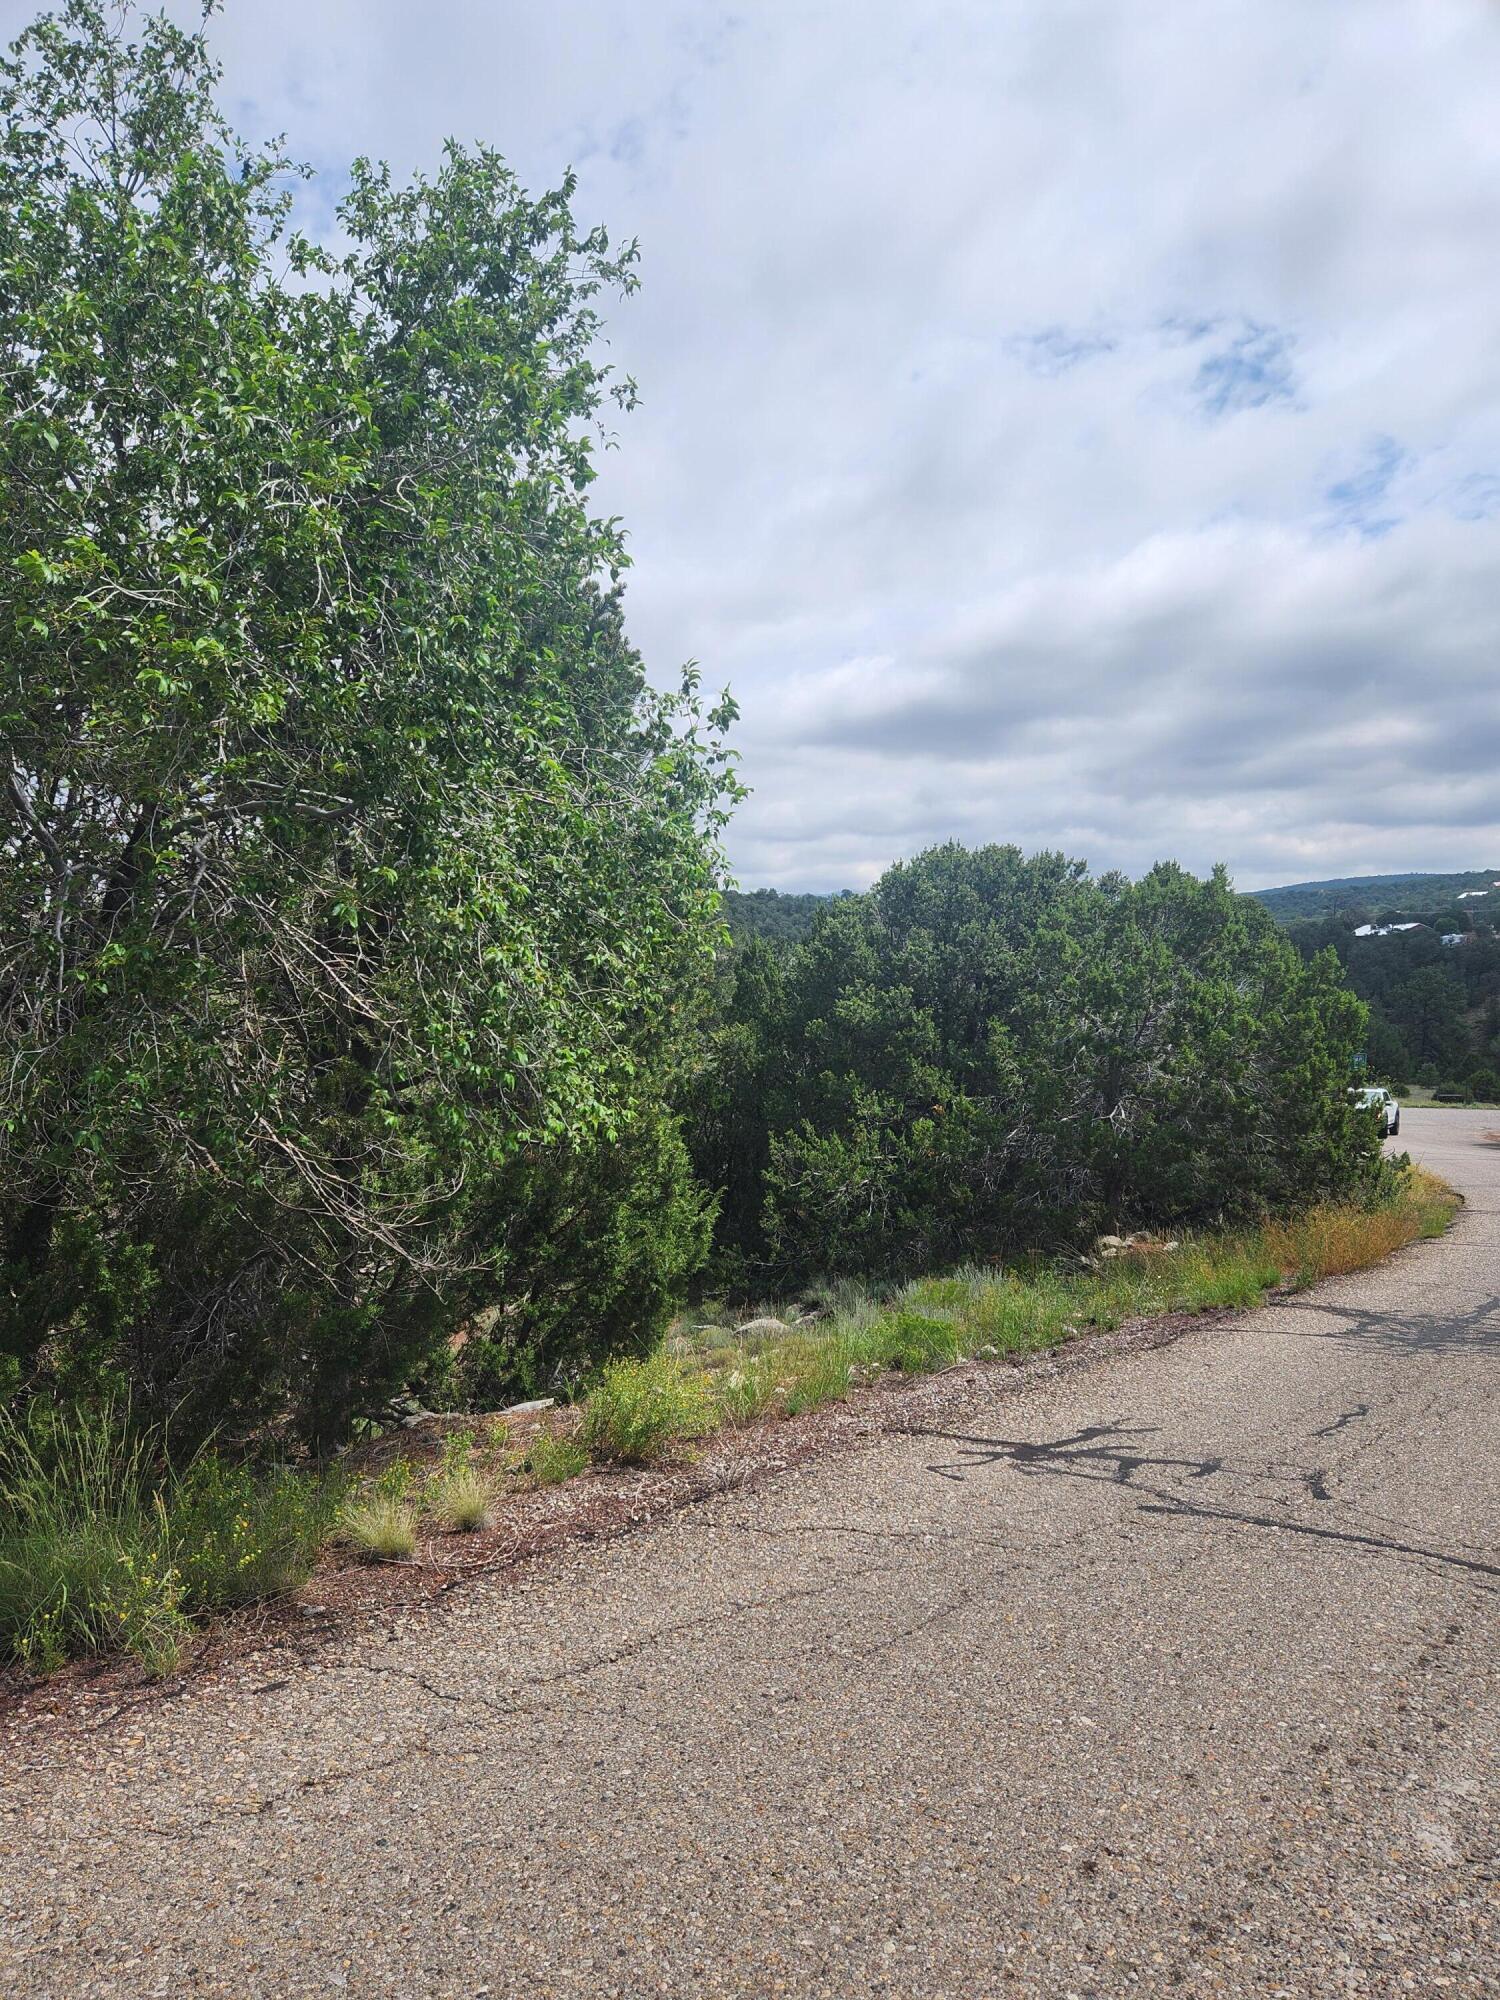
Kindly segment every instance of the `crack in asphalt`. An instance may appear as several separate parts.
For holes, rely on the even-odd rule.
[[[454,1717],[446,1730],[432,1732],[387,1757],[309,1775],[244,1804],[223,1806],[169,1826],[141,1819],[122,1822],[133,1830],[164,1839],[189,1839],[208,1828],[237,1819],[260,1819],[288,1800],[363,1778],[433,1754],[435,1735],[444,1736],[454,1730],[482,1730],[489,1720],[512,1721],[546,1713],[547,1704],[519,1699],[494,1699],[478,1690],[445,1688],[425,1674],[367,1658],[353,1657],[338,1669],[403,1681],[458,1709],[479,1708],[483,1714]],[[813,1599],[869,1577],[887,1573],[889,1564],[872,1564],[825,1580],[758,1597],[739,1599],[712,1612],[673,1622],[550,1673],[515,1682],[516,1694],[543,1691],[586,1678],[606,1668],[634,1658],[680,1636]]]

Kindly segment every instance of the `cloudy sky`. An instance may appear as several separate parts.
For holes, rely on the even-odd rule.
[[[580,216],[641,240],[643,291],[613,316],[613,351],[644,397],[604,470],[604,502],[632,531],[631,628],[659,679],[691,656],[741,701],[743,774],[754,789],[731,839],[741,881],[795,889],[865,884],[891,859],[948,836],[1059,847],[1131,872],[1166,854],[1199,868],[1223,858],[1244,887],[1328,874],[1500,864],[1500,5],[1494,0],[794,0],[746,0],[740,11],[656,0],[230,0],[217,32],[236,122],[256,135],[280,129],[329,179],[357,152],[427,167],[447,132],[496,142],[534,187],[578,168]],[[18,29],[33,7],[0,0],[0,25]]]

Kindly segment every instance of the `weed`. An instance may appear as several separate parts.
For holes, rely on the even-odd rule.
[[[873,1375],[876,1371],[867,1339],[860,1331],[847,1331],[836,1323],[830,1331],[790,1343],[768,1359],[766,1364],[784,1384],[784,1406],[788,1415],[800,1415],[846,1397],[863,1372]]]
[[[583,1442],[591,1458],[628,1464],[651,1464],[675,1447],[714,1428],[716,1412],[711,1388],[702,1373],[687,1368],[663,1350],[640,1360],[623,1359],[607,1365],[584,1405]]]
[[[342,1496],[342,1482],[330,1475],[316,1476],[279,1465],[262,1470],[206,1453],[189,1466],[174,1494],[171,1509],[172,1541],[188,1610],[204,1611],[281,1596],[307,1578],[334,1525]]]
[[[732,1425],[743,1425],[760,1416],[776,1394],[778,1383],[774,1361],[761,1352],[752,1352],[742,1349],[729,1354],[728,1364],[714,1381],[713,1390],[723,1420]]]
[[[583,1472],[590,1462],[588,1451],[580,1440],[574,1437],[560,1437],[547,1429],[538,1434],[525,1455],[524,1470],[537,1485],[546,1486],[560,1483]]]

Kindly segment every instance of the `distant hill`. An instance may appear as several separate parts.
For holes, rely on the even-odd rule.
[[[1447,909],[1461,899],[1477,914],[1500,915],[1500,892],[1494,892],[1500,871],[1492,868],[1450,874],[1428,873],[1378,875],[1301,883],[1250,892],[1281,921],[1348,914],[1371,916],[1392,910],[1420,918],[1425,913]]]

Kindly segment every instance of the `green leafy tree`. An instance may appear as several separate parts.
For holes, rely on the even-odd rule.
[[[1445,1073],[1465,1068],[1471,1041],[1464,1010],[1464,992],[1458,976],[1445,964],[1430,964],[1410,973],[1390,990],[1385,1003],[1386,1018],[1396,1027],[1414,1063],[1420,1066],[1434,1066]]]
[[[1235,896],[1221,872],[1205,883],[1166,865],[1134,885],[1112,875],[1096,881],[1061,856],[945,846],[891,870],[866,896],[830,906],[789,961],[775,1008],[781,1087],[737,1092],[747,1132],[719,1149],[727,1183],[720,1232],[741,1229],[730,1245],[773,1281],[846,1274],[902,1276],[961,1260],[1077,1244],[1097,1229],[1222,1222],[1372,1185],[1379,1172],[1373,1133],[1355,1114],[1347,1092],[1367,1023],[1331,952],[1305,963],[1258,904]]]
[[[495,1238],[494,1188],[546,1188],[548,1213],[566,1212],[568,1175],[583,1171],[605,1233],[597,1150],[652,1125],[699,1004],[717,941],[714,838],[735,787],[720,741],[728,704],[702,717],[691,675],[677,697],[653,694],[620,625],[620,531],[586,504],[605,394],[598,298],[633,287],[635,255],[574,224],[571,183],[533,199],[490,149],[449,146],[439,172],[402,188],[382,166],[354,163],[335,258],[290,230],[287,159],[242,145],[221,120],[206,39],[154,16],[132,29],[88,0],[71,0],[22,36],[0,70],[0,369],[6,502],[0,538],[0,1054],[5,1080],[0,1188],[0,1340],[27,1370],[59,1356],[125,1369],[147,1399],[221,1414],[290,1402],[324,1435],[441,1345],[504,1268],[522,1296],[531,1280]]]

